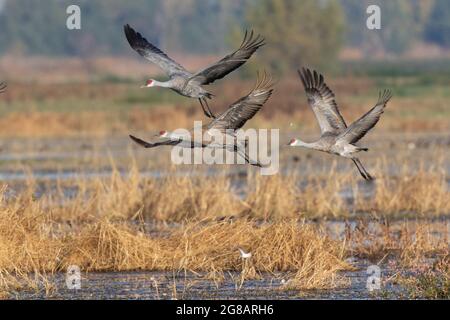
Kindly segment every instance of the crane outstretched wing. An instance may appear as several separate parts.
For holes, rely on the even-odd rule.
[[[298,71],[301,80],[305,89],[309,105],[310,105],[317,119],[322,135],[326,132],[337,133],[347,128],[346,124],[338,109],[338,107],[335,101],[335,96],[331,89],[326,84],[322,75],[308,69],[302,68],[304,69]]]
[[[226,56],[221,60],[195,74],[188,81],[193,81],[201,85],[206,85],[212,83],[216,80],[221,79],[247,62],[250,57],[262,46],[265,44],[263,36],[257,35],[255,38],[252,30],[250,34],[246,31],[243,41],[238,49],[232,53]]]
[[[6,91],[7,86],[4,82],[0,82],[0,93],[2,93]]]
[[[239,129],[260,110],[270,97],[273,91],[273,85],[271,79],[264,75],[262,79],[258,79],[257,83],[252,91],[246,96],[240,99],[229,107],[226,111],[221,114],[209,124],[208,129],[227,130],[235,130]]]
[[[351,144],[355,143],[365,136],[378,122],[387,104],[392,97],[392,94],[390,90],[385,90],[379,93],[379,98],[375,106],[369,111],[359,119],[353,123],[338,137],[338,141],[342,141]]]
[[[153,143],[148,142],[136,137],[132,135],[129,135],[130,138],[136,143],[141,146],[145,148],[152,148],[160,146],[172,146],[176,145],[180,143],[180,141],[168,139],[164,139],[160,141]]]
[[[146,40],[142,35],[127,24],[124,27],[124,31],[127,39],[131,47],[143,57],[157,65],[169,75],[169,77],[178,76],[176,75],[188,78],[192,76],[185,68],[171,58],[161,50]]]

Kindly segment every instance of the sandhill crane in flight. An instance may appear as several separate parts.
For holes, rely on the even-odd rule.
[[[196,73],[190,73],[182,66],[171,58],[161,50],[146,40],[142,35],[127,24],[124,28],[125,35],[131,47],[143,57],[160,67],[169,76],[170,80],[164,82],[160,82],[153,79],[148,80],[141,88],[160,87],[170,88],[179,94],[188,97],[198,99],[206,116],[212,118],[216,118],[210,109],[206,99],[211,99],[213,95],[202,87],[202,85],[208,85],[219,79],[221,79],[244,64],[260,47],[264,45],[264,38],[258,35],[254,37],[253,30],[250,34],[246,31],[242,44],[236,51],[226,56],[221,60]]]
[[[372,176],[367,172],[356,155],[361,151],[368,151],[368,149],[354,145],[363,137],[376,125],[388,102],[392,96],[390,90],[385,90],[380,92],[378,101],[374,107],[359,119],[353,123],[348,128],[340,113],[334,98],[334,94],[325,83],[322,75],[308,69],[304,68],[298,72],[306,92],[308,102],[314,112],[321,130],[321,136],[319,140],[311,143],[304,142],[299,139],[292,139],[288,145],[292,146],[309,148],[351,159],[358,169],[362,177],[367,180],[373,180]]]
[[[4,82],[0,82],[0,93],[2,93],[6,91],[7,86]]]
[[[155,142],[147,142],[134,136],[130,135],[132,140],[144,148],[152,148],[165,145],[168,146],[179,146],[185,148],[207,148],[224,149],[238,154],[244,158],[246,162],[254,166],[263,167],[258,162],[250,159],[245,149],[247,144],[246,141],[239,141],[236,135],[236,131],[242,128],[249,119],[253,118],[256,113],[260,110],[270,97],[273,91],[273,85],[270,79],[265,74],[263,78],[258,80],[254,88],[251,92],[234,103],[225,111],[203,127],[210,136],[215,136],[215,132],[220,132],[225,143],[219,143],[216,141],[195,141],[190,138],[193,136],[192,132],[187,136],[183,136],[167,131],[161,131],[156,135],[160,139]]]

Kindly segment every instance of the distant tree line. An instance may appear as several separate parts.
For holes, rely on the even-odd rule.
[[[279,73],[283,73],[294,66],[298,66],[306,62],[311,65],[323,65],[332,62],[336,56],[342,43],[344,25],[342,8],[338,1],[328,1],[306,0],[301,1],[279,0],[247,0],[243,19],[245,25],[263,34],[270,46],[265,47],[258,56],[263,65],[270,66],[271,70]]]
[[[263,50],[259,58],[276,70],[282,72],[291,66],[305,62],[321,65],[332,62],[343,44],[362,48],[368,57],[375,50],[396,53],[406,52],[415,41],[426,41],[445,47],[450,47],[450,0],[312,0],[235,0],[231,1],[213,0],[135,0],[131,1],[115,0],[0,0],[2,4],[0,14],[0,54],[69,55],[86,56],[102,54],[121,54],[131,52],[121,30],[124,24],[129,23],[144,34],[148,40],[168,51],[209,54],[222,53],[231,46],[235,47],[242,38],[244,28],[252,28],[264,35],[271,44]],[[378,4],[382,11],[382,30],[372,32],[366,28],[366,9],[369,4]],[[82,29],[73,31],[66,29],[66,7],[72,4],[80,5],[82,12]]]
[[[355,46],[362,47],[369,56],[372,50],[381,49],[393,53],[402,53],[410,48],[413,43],[418,41],[434,43],[443,47],[450,48],[450,1],[446,0],[397,0],[393,1],[385,0],[340,0],[345,13],[346,28],[348,44]],[[377,4],[381,9],[381,31],[374,32],[364,27],[366,18],[365,11],[369,4]]]

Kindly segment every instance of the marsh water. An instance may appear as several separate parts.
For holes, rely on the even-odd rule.
[[[55,138],[0,140],[0,183],[8,184],[10,194],[22,189],[30,179],[36,182],[35,197],[54,192],[57,184],[64,181],[63,190],[69,198],[78,193],[75,184],[70,185],[71,181],[81,180],[108,179],[114,170],[123,176],[127,176],[133,164],[137,166],[141,177],[160,179],[168,175],[187,176],[205,176],[212,177],[220,175],[228,175],[233,188],[238,196],[245,197],[248,187],[246,178],[250,172],[254,173],[258,170],[245,165],[226,166],[216,165],[212,166],[202,165],[179,165],[175,170],[168,165],[170,157],[170,148],[161,148],[156,151],[138,148],[131,143],[129,139],[122,137]],[[409,170],[427,169],[439,165],[445,172],[450,172],[450,134],[441,133],[429,134],[374,136],[367,144],[371,146],[371,153],[384,155],[386,171],[384,175],[401,177],[406,157]],[[344,172],[353,172],[358,176],[356,169],[350,161],[312,151],[290,148],[283,148],[280,153],[280,163],[279,174],[284,175],[296,174],[300,187],[304,186],[308,178],[317,174],[325,175],[331,171]],[[369,197],[375,193],[376,183],[367,183],[361,179],[357,185],[358,193],[364,197]],[[351,206],[355,191],[352,186],[344,186],[339,192],[342,198]],[[360,158],[369,170],[379,157]],[[447,181],[450,188],[450,176]],[[287,140],[286,136],[279,140]]]
[[[60,299],[192,299],[366,299],[401,298],[405,290],[400,286],[388,281],[378,289],[371,289],[368,285],[370,274],[366,273],[370,262],[362,261],[357,264],[357,271],[347,272],[342,273],[346,280],[343,284],[333,289],[315,290],[299,290],[289,289],[289,280],[283,279],[283,274],[279,274],[275,277],[268,274],[262,274],[262,280],[246,280],[242,285],[239,281],[239,273],[227,273],[223,282],[216,284],[212,281],[199,279],[199,275],[189,274],[177,274],[157,272],[117,272],[81,274],[80,288],[76,289],[68,287],[66,283],[66,275],[62,274],[55,275],[56,291],[48,295],[36,292],[21,292],[16,294],[15,298],[26,299],[39,299],[43,298]],[[381,275],[382,279],[387,279],[396,273],[388,268],[383,268]]]
[[[20,292],[14,297],[33,299],[45,298],[64,299],[254,299],[354,299],[401,298],[405,288],[387,280],[400,271],[390,269],[386,263],[381,265],[383,285],[381,289],[372,292],[367,289],[368,276],[367,269],[373,262],[355,259],[351,262],[357,270],[341,273],[347,281],[330,290],[289,290],[289,274],[262,274],[260,280],[247,280],[239,284],[239,273],[227,273],[222,283],[217,284],[210,280],[205,280],[201,275],[154,272],[109,272],[103,273],[91,272],[81,274],[81,289],[68,289],[66,282],[66,275],[61,273],[53,276],[56,283],[56,291],[49,296],[41,292]],[[110,178],[113,166],[123,177],[127,175],[130,162],[135,161],[141,169],[140,175],[144,177],[160,178],[165,176],[166,171],[160,170],[159,165],[166,162],[170,155],[168,151],[159,153],[132,148],[127,139],[107,138],[97,140],[68,138],[56,140],[48,139],[0,141],[0,182],[9,186],[6,196],[13,196],[23,188],[31,177],[36,183],[35,197],[55,192],[57,182],[83,179]],[[441,149],[443,156],[442,165],[448,174],[450,170],[450,139],[448,134],[427,135],[412,135],[401,140],[394,137],[373,140],[370,144],[376,153],[382,150],[387,159],[393,159],[399,149],[406,153],[414,151],[415,158],[409,163],[413,168],[425,165],[434,166],[436,161],[429,151],[433,148]],[[281,157],[280,174],[289,174],[295,171],[312,173],[330,170],[330,157],[308,152],[295,151],[291,150]],[[246,183],[247,169],[244,165],[225,171],[230,176],[233,188],[239,196],[244,197],[247,189]],[[328,221],[324,224],[326,232],[334,238],[341,238],[346,226],[354,227],[357,221]],[[204,175],[213,176],[224,173],[217,168],[207,168],[201,171],[192,170],[188,166],[169,174],[188,175]],[[369,198],[376,190],[376,183],[367,183],[361,180],[358,184],[358,191]],[[349,186],[339,190],[341,196],[350,206],[354,198],[353,189]],[[399,175],[402,163],[397,161],[388,162],[388,175]],[[64,186],[64,193],[69,199],[79,191],[69,183]],[[339,171],[356,170],[344,161],[338,161],[334,169]],[[450,224],[449,220],[442,219],[439,224]],[[436,237],[443,236],[436,232]]]

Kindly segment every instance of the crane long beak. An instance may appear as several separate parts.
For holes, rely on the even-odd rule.
[[[286,146],[292,146],[297,142],[295,141],[297,140],[293,139],[289,141]]]

